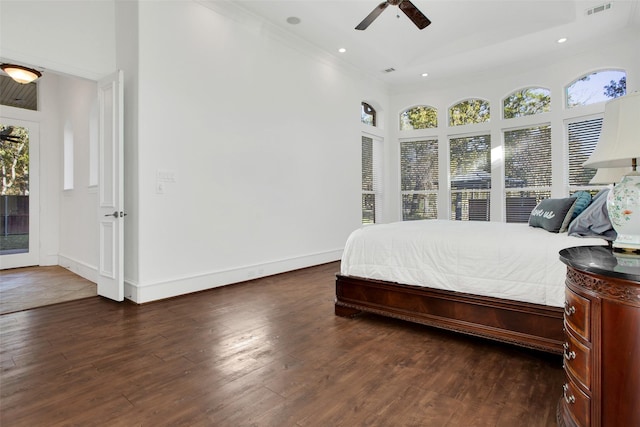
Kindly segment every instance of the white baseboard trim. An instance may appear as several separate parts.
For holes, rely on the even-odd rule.
[[[344,249],[330,251],[252,265],[220,271],[215,271],[194,276],[187,276],[154,283],[136,284],[125,280],[125,298],[140,304],[205,290],[286,272],[340,260]]]
[[[72,257],[60,254],[58,256],[58,265],[59,265],[88,280],[92,282],[97,283],[98,278],[97,267],[78,260]]]
[[[55,255],[40,255],[39,264],[41,266],[54,266],[59,265],[59,258],[57,254]]]

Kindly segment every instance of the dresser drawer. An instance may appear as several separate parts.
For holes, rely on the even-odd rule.
[[[565,290],[565,300],[564,313],[565,322],[576,334],[588,341],[590,341],[590,301],[577,294],[567,287]]]
[[[567,407],[569,413],[573,419],[574,423],[579,426],[586,427],[591,426],[590,419],[591,402],[589,397],[581,391],[569,380],[563,385],[563,397],[564,403]]]
[[[591,373],[590,369],[591,365],[591,350],[577,339],[569,329],[566,333],[566,341],[563,345],[564,349],[564,354],[563,354],[565,370],[578,382],[581,383],[584,388],[590,391],[591,389]]]

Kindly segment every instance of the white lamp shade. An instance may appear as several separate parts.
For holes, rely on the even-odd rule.
[[[602,168],[598,169],[595,175],[589,182],[589,184],[608,184],[619,183],[623,177],[632,171],[632,167],[623,167],[621,168]]]
[[[582,165],[586,168],[613,168],[630,166],[632,158],[640,158],[640,92],[636,92],[611,100],[605,106],[604,120],[598,144],[588,160]]]

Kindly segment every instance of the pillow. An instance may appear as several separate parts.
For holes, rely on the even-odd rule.
[[[573,197],[561,199],[546,199],[541,201],[532,211],[529,218],[529,225],[533,227],[538,227],[554,233],[565,232],[570,222],[574,207],[577,199]]]
[[[603,190],[594,197],[592,202],[576,219],[572,221],[568,228],[568,233],[570,236],[583,237],[596,237],[612,241],[616,239],[617,235],[611,224],[606,205],[608,189]]]
[[[594,197],[593,195],[592,201],[594,201],[598,198],[602,196],[605,196],[605,199],[611,189],[613,189],[613,185],[609,185],[607,188],[601,189]]]
[[[586,191],[579,191],[570,196],[577,199],[574,208],[571,219],[572,220],[574,219],[588,207],[592,200],[591,194]]]

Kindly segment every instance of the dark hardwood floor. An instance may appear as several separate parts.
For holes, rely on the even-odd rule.
[[[0,316],[0,426],[136,426],[140,425],[239,426],[553,426],[563,378],[561,357],[369,315],[347,320],[333,315],[334,280],[340,264],[334,263],[140,306],[129,303],[117,303],[95,297]]]

